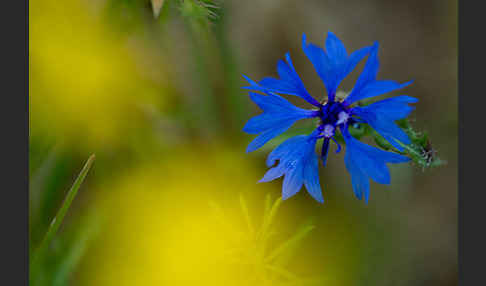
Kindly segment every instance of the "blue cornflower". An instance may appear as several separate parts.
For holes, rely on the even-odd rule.
[[[379,65],[377,41],[372,45],[348,54],[343,44],[333,33],[329,32],[325,44],[326,50],[308,42],[304,33],[302,40],[302,47],[326,87],[328,98],[321,102],[310,95],[294,68],[289,54],[285,54],[285,61],[279,60],[276,68],[280,79],[264,78],[257,83],[244,75],[250,86],[244,88],[263,93],[250,92],[250,98],[263,110],[262,114],[250,119],[243,128],[246,133],[259,134],[248,146],[247,152],[254,151],[290,128],[295,121],[306,118],[319,118],[319,125],[310,135],[299,135],[286,140],[270,153],[266,163],[269,169],[260,182],[267,182],[283,176],[282,198],[286,199],[297,193],[304,185],[311,196],[319,202],[324,203],[318,175],[318,157],[315,152],[315,147],[318,140],[323,139],[320,158],[325,167],[331,139],[337,146],[336,154],[340,152],[341,147],[334,137],[339,130],[346,144],[345,165],[351,176],[353,190],[358,200],[364,198],[367,204],[369,197],[369,179],[382,184],[390,184],[390,175],[386,163],[398,163],[410,161],[408,157],[392,152],[387,152],[360,142],[350,135],[348,128],[355,123],[368,124],[387,141],[399,151],[404,151],[403,145],[411,143],[408,135],[393,122],[407,117],[414,108],[407,104],[418,102],[415,98],[407,96],[399,96],[379,101],[363,107],[352,105],[358,101],[406,87],[412,81],[401,84],[391,80],[376,80]],[[336,99],[336,92],[340,83],[356,66],[366,56],[368,56],[365,66],[350,94],[344,99]],[[297,107],[276,93],[298,96],[318,108],[313,110],[307,110]]]

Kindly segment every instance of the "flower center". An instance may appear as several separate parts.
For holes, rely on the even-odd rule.
[[[333,136],[334,134],[334,129],[335,129],[331,124],[327,124],[324,126],[323,133],[324,137],[329,138]]]
[[[345,106],[340,102],[328,102],[321,107],[321,114],[320,118],[321,120],[320,125],[324,127],[323,130],[326,134],[334,133],[335,128],[339,125],[347,122],[350,118],[349,112]],[[327,132],[325,131],[327,127]]]
[[[344,123],[346,123],[347,122],[349,118],[349,114],[347,112],[343,111],[342,111],[338,113],[338,121],[335,123],[338,125]]]

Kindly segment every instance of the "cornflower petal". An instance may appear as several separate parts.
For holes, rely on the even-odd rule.
[[[270,167],[274,165],[279,158],[283,158],[288,156],[289,154],[295,150],[302,144],[302,140],[304,140],[306,136],[307,135],[298,135],[300,136],[295,136],[288,139],[274,149],[267,157],[266,163],[267,167]]]
[[[410,144],[411,142],[407,134],[393,122],[406,117],[414,108],[406,104],[409,103],[413,103],[418,101],[417,99],[407,96],[399,96],[397,97],[391,98],[379,101],[363,107],[354,107],[351,112],[361,118],[380,134],[380,135],[399,151],[404,151],[404,147],[400,144]]]
[[[394,153],[381,150],[363,143],[362,143],[350,135],[346,127],[343,129],[343,137],[346,143],[345,165],[351,176],[353,189],[358,199],[360,199],[364,194],[365,202],[368,202],[369,192],[369,185],[368,178],[372,179],[376,182],[383,184],[390,184],[390,176],[386,163],[398,163],[410,161],[410,158]]]
[[[328,33],[325,44],[326,48],[327,54],[332,64],[336,67],[338,67],[345,63],[347,59],[348,55],[348,54],[344,45],[340,39],[334,34],[332,32],[328,32]]]
[[[267,166],[272,166],[279,159],[278,165],[268,170],[260,182],[267,182],[285,175],[282,188],[282,199],[286,199],[294,195],[299,191],[304,184],[308,193],[319,202],[323,203],[322,193],[319,181],[318,170],[318,164],[317,157],[315,153],[315,146],[317,138],[317,132],[314,132],[310,135],[301,135],[290,138],[285,141],[273,150],[269,155],[267,159]]]
[[[266,172],[264,176],[259,182],[268,182],[278,178],[284,175],[284,168],[280,165],[270,169]]]
[[[254,151],[260,148],[272,139],[278,136],[289,129],[293,123],[294,122],[291,122],[277,128],[273,128],[263,132],[253,140],[251,141],[247,147],[246,152],[249,153]]]
[[[246,80],[250,83],[250,87],[244,87],[242,88],[253,90],[274,92],[284,94],[292,95],[297,96],[302,98],[311,104],[318,107],[321,105],[316,99],[311,96],[305,88],[303,83],[297,73],[292,63],[289,53],[287,53],[285,57],[287,61],[279,60],[277,64],[277,71],[280,78],[281,79],[277,79],[269,77],[264,78],[258,83],[244,76]]]
[[[308,193],[318,202],[323,203],[324,201],[320,184],[318,172],[318,160],[316,156],[310,156],[307,162],[304,167],[304,183]]]
[[[287,170],[287,172],[285,176],[283,181],[282,192],[282,199],[285,200],[296,194],[301,188],[304,182],[303,173],[304,168],[303,164],[297,164],[293,169]]]
[[[295,106],[285,99],[275,94],[267,93],[269,94],[265,95],[250,92],[250,97],[264,112],[261,114],[250,119],[243,128],[244,131],[250,134],[261,134],[250,143],[247,148],[247,152],[251,152],[261,147],[269,141],[287,130],[292,126],[294,122],[300,119],[318,116],[318,112],[316,111],[302,109]]]
[[[351,156],[345,156],[345,165],[348,171],[351,175],[352,188],[356,197],[360,200],[363,198],[363,194],[365,194],[365,202],[368,203],[369,193],[369,180],[367,176],[359,169],[356,163]]]
[[[377,56],[378,48],[378,44],[379,43],[375,42],[371,49],[370,54],[364,68],[355,85],[349,96],[344,100],[344,105],[350,105],[357,101],[376,96],[406,87],[414,81],[411,81],[401,84],[395,81],[389,80],[376,80],[377,73],[379,68],[379,61]]]
[[[305,34],[303,34],[302,41],[302,48],[314,67],[316,71],[326,87],[330,101],[334,101],[334,98],[337,88],[341,82],[354,68],[361,59],[369,53],[371,47],[366,47],[356,51],[349,56],[348,55],[342,42],[332,33],[328,32],[325,45],[326,45],[327,53],[317,45],[311,43],[307,44],[307,39]]]
[[[375,113],[379,113],[391,120],[399,120],[407,117],[410,113],[415,108],[407,104],[418,102],[418,99],[408,96],[397,96],[394,97],[378,101],[362,108]]]

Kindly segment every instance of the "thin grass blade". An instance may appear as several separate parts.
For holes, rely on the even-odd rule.
[[[78,231],[76,236],[77,238],[71,245],[54,273],[54,276],[52,286],[56,286],[69,285],[68,281],[73,272],[79,264],[82,258],[93,241],[99,234],[101,231],[103,220],[99,215],[95,214],[89,216]]]
[[[269,229],[273,222],[275,216],[278,210],[280,205],[281,205],[282,199],[280,196],[274,203],[271,208],[267,215],[265,215],[259,238],[262,242],[262,245],[265,245],[266,240],[269,238]]]
[[[296,282],[300,282],[300,278],[296,275],[289,271],[283,268],[277,266],[271,265],[265,265],[265,268],[291,281]]]
[[[297,247],[304,237],[305,238],[315,227],[312,225],[303,225],[293,236],[283,243],[278,247],[266,258],[266,262],[269,263],[275,260],[275,265],[284,265],[291,257],[295,251]]]
[[[89,171],[95,159],[95,155],[93,153],[88,159],[84,166],[68,193],[61,207],[58,211],[55,217],[52,221],[45,236],[40,245],[32,255],[31,264],[38,260],[37,259],[43,255],[46,250],[56,234],[63,220],[73,201],[76,196],[78,191]]]
[[[240,193],[239,199],[241,208],[244,215],[245,220],[249,231],[250,232],[250,236],[251,238],[254,234],[254,228],[252,223],[251,220],[246,202],[242,194]]]

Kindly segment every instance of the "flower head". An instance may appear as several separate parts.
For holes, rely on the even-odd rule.
[[[248,121],[243,130],[249,134],[261,134],[248,145],[247,152],[256,150],[275,137],[286,131],[295,121],[305,118],[319,118],[319,124],[311,134],[295,136],[285,141],[272,151],[267,158],[267,166],[271,167],[260,181],[265,182],[284,176],[282,198],[286,199],[297,193],[304,184],[310,196],[322,203],[323,199],[318,176],[318,159],[315,153],[315,146],[318,140],[323,139],[320,156],[323,165],[326,165],[330,140],[334,141],[337,146],[337,154],[342,149],[335,137],[339,130],[346,144],[345,165],[351,176],[352,185],[356,198],[369,200],[369,179],[382,184],[390,184],[390,176],[386,163],[398,163],[410,161],[408,157],[392,152],[387,152],[360,142],[349,133],[348,127],[356,123],[368,124],[386,140],[399,151],[404,151],[403,144],[410,144],[410,140],[405,132],[393,122],[406,117],[414,109],[407,104],[418,102],[414,97],[400,96],[379,101],[366,106],[353,106],[353,104],[363,99],[377,96],[407,86],[412,82],[401,84],[391,80],[376,80],[379,64],[377,54],[379,45],[375,42],[372,46],[361,48],[349,55],[341,41],[329,31],[325,44],[326,51],[311,43],[307,43],[305,34],[302,40],[303,49],[326,87],[328,94],[327,101],[320,102],[309,94],[293,66],[289,54],[286,54],[286,61],[280,60],[277,66],[277,71],[280,78],[264,78],[258,83],[245,76],[250,85],[244,88],[260,92],[264,94],[250,93],[250,97],[264,112]],[[336,98],[336,92],[340,83],[367,54],[368,58],[363,70],[349,96],[342,100]],[[296,107],[276,93],[298,96],[319,109],[307,110]]]

